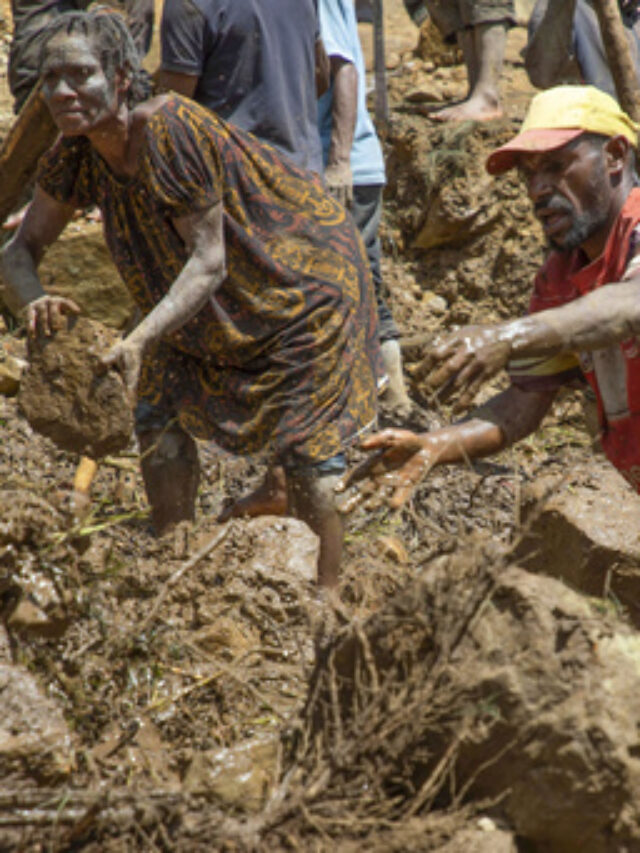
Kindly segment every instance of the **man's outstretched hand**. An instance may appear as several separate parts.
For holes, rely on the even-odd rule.
[[[347,513],[362,503],[370,509],[386,501],[391,508],[399,508],[408,500],[417,484],[426,476],[437,460],[435,448],[431,447],[428,434],[420,435],[406,430],[390,428],[371,436],[362,442],[361,447],[365,450],[372,451],[371,455],[342,477],[336,487],[337,492],[350,492],[339,506],[341,512]]]
[[[464,327],[435,342],[427,355],[413,372],[414,379],[425,384],[428,389],[432,390],[440,401],[444,401],[454,394],[457,398],[453,407],[454,411],[461,411],[469,408],[482,385],[504,368],[509,360],[511,349],[511,343],[503,333],[503,327],[478,325]]]

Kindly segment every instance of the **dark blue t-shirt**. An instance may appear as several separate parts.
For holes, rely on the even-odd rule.
[[[322,174],[322,154],[317,122],[317,105],[315,79],[315,43],[320,34],[315,0],[171,0],[165,0],[161,33],[163,69],[198,76],[194,99],[242,129],[275,146],[301,166]]]

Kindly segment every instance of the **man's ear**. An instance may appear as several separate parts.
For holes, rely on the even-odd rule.
[[[621,135],[610,138],[606,141],[603,148],[607,170],[612,175],[621,174],[625,167],[629,159],[629,152],[631,148],[631,144],[627,138]]]

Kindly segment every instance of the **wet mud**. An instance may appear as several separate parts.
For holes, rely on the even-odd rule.
[[[50,344],[33,357],[41,383],[17,397],[0,394],[0,719],[0,765],[0,849],[109,851],[400,850],[566,852],[570,832],[588,830],[588,853],[639,849],[636,705],[637,635],[628,624],[626,608],[605,585],[591,587],[588,599],[547,578],[536,542],[553,539],[528,495],[538,482],[556,477],[564,495],[600,488],[579,395],[560,398],[543,432],[491,462],[431,473],[402,511],[357,510],[347,521],[344,569],[336,601],[318,595],[313,579],[317,541],[299,521],[277,518],[215,522],[222,507],[261,481],[265,458],[234,459],[209,443],[198,444],[203,471],[195,521],[158,540],[152,534],[137,458],[119,396],[77,401],[67,411],[56,396],[60,368]],[[486,125],[438,126],[424,114],[424,104],[465,95],[464,69],[415,50],[419,37],[398,0],[386,3],[391,117],[382,134],[389,173],[383,226],[384,276],[404,339],[423,341],[405,349],[409,368],[430,336],[455,323],[509,316],[526,308],[531,277],[546,250],[516,174],[489,182],[482,168],[488,152],[512,133],[531,93],[520,59],[524,29],[511,31],[503,84],[506,116]],[[46,281],[109,327],[120,328],[131,312],[95,224],[80,217],[46,256]],[[90,388],[101,343],[90,345],[79,321],[76,342],[60,338],[76,387]],[[102,453],[87,513],[78,516],[67,499],[80,452]],[[22,329],[9,316],[0,328],[0,367],[12,357],[18,382],[27,351]],[[451,414],[413,388],[419,425],[443,423]],[[0,128],[9,126],[9,100],[0,84]],[[569,803],[553,834],[544,815]],[[46,410],[49,423],[66,425],[45,435],[37,418]],[[121,436],[114,445],[103,444],[105,432]],[[592,547],[576,536],[576,554]],[[519,552],[525,530],[534,531]]]

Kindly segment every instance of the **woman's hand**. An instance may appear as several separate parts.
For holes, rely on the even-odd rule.
[[[336,486],[336,492],[353,491],[340,505],[340,510],[345,513],[349,512],[362,502],[370,509],[386,500],[391,508],[398,508],[407,501],[416,486],[428,473],[437,461],[437,454],[429,439],[429,434],[419,435],[410,431],[399,429],[387,429],[366,439],[360,444],[363,449],[373,451],[371,455],[344,476]]]
[[[72,300],[64,297],[45,295],[28,303],[25,309],[26,322],[28,335],[33,338],[40,334],[48,337],[65,327],[65,315],[76,315],[80,313],[80,307]]]
[[[112,347],[101,359],[105,367],[117,370],[122,377],[128,392],[133,400],[135,396],[142,363],[143,347],[137,340],[129,336]]]
[[[511,352],[511,342],[506,334],[503,326],[479,326],[465,326],[454,332],[435,344],[426,357],[413,372],[414,378],[423,382],[435,392],[439,400],[443,401],[455,393],[459,396],[454,406],[454,411],[461,411],[469,408],[482,385],[507,365]]]

